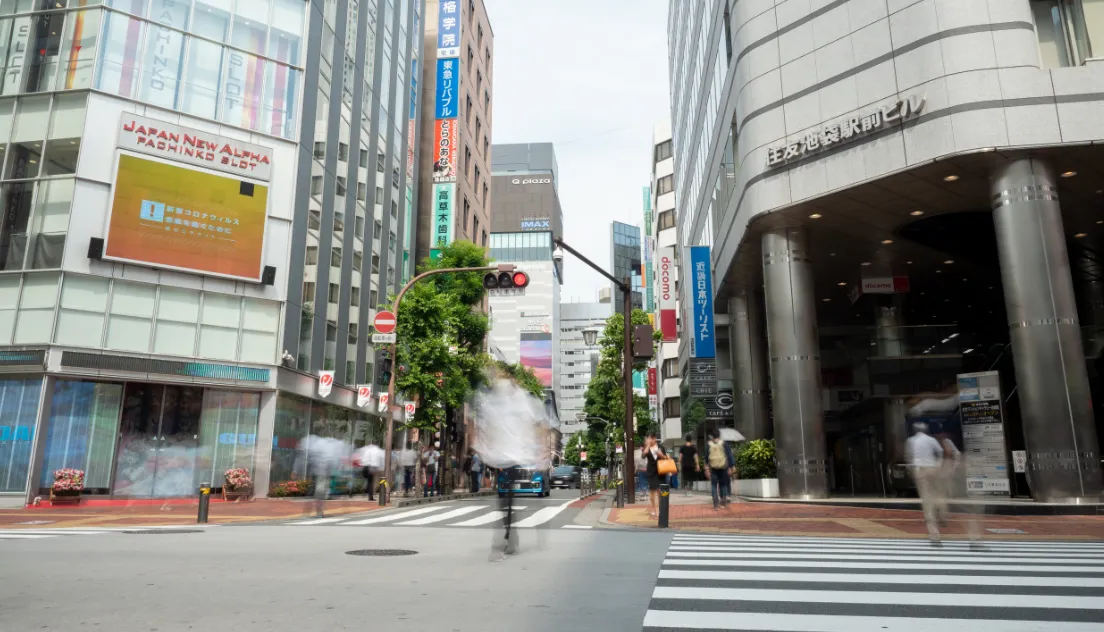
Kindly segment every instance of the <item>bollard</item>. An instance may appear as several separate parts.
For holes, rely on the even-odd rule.
[[[211,484],[208,482],[204,482],[200,484],[197,523],[200,524],[206,524],[208,521],[209,503],[210,499]]]
[[[661,483],[659,493],[659,501],[658,528],[668,528],[669,518],[670,485]]]
[[[619,480],[616,483],[616,489],[615,493],[616,501],[616,508],[624,508],[625,504],[625,497],[624,492],[623,481]]]
[[[379,488],[379,506],[383,507],[388,504],[388,493],[389,489],[387,479],[382,477]]]

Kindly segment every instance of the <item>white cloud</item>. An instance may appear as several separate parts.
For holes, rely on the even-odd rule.
[[[564,215],[564,240],[603,268],[610,265],[610,221],[643,225],[643,187],[650,182],[652,135],[654,124],[669,116],[666,0],[485,0],[494,36],[492,115],[492,143],[553,142],[559,167],[559,189]],[[598,288],[609,286],[609,282],[567,254],[563,301],[596,301]]]

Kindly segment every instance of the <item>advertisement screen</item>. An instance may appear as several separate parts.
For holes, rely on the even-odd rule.
[[[552,366],[553,354],[552,334],[541,332],[522,332],[520,336],[520,348],[521,364],[533,370],[544,386],[551,387],[553,378],[553,370]]]
[[[260,184],[120,153],[104,253],[104,258],[213,275],[260,281],[268,188]]]

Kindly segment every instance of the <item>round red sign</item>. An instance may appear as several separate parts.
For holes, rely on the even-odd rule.
[[[319,378],[320,383],[324,385],[332,385],[334,377],[332,373],[322,373]]]
[[[396,325],[396,318],[394,313],[390,311],[381,311],[376,314],[373,321],[373,325],[377,333],[387,334],[394,332]]]

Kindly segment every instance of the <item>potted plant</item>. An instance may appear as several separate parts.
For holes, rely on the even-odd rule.
[[[737,495],[743,496],[769,498],[777,498],[779,494],[777,474],[776,453],[775,440],[758,439],[741,443],[736,450],[734,455],[736,463],[737,478],[735,485]]]
[[[51,504],[79,504],[84,484],[84,471],[77,469],[65,468],[54,471],[54,481],[51,487],[50,496]]]
[[[223,500],[239,500],[243,498],[250,499],[252,495],[253,487],[253,483],[246,468],[233,468],[226,471],[224,475],[225,482],[222,489]]]

